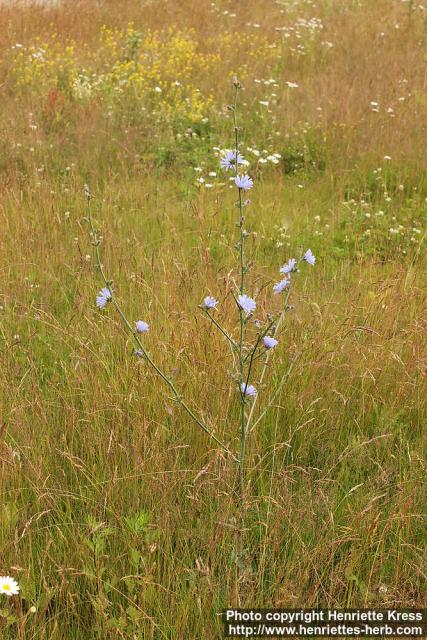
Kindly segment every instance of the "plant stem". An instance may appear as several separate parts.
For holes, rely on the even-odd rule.
[[[209,312],[208,310],[204,309],[205,312],[208,317],[211,321],[218,329],[228,341],[233,349],[238,349],[238,346],[234,340],[221,326]]]
[[[245,363],[243,351],[244,339],[245,319],[243,309],[239,306],[240,333],[239,342],[239,362],[240,420],[240,445],[239,468],[240,495],[243,503],[245,488],[245,466],[246,444],[246,416],[245,407],[246,403],[245,396],[242,386],[244,382],[244,367]],[[244,252],[244,225],[243,210],[242,189],[238,188],[239,229],[240,233],[239,242],[240,284],[239,288],[240,296],[244,294],[245,275]],[[235,155],[234,160],[235,176],[238,176],[239,133],[237,118],[237,105],[239,86],[237,82],[235,84],[235,99],[233,107],[233,121],[235,136]]]
[[[95,248],[97,266],[105,285],[110,292],[112,302],[123,323],[131,334],[134,341],[145,359],[169,388],[172,392],[175,399],[198,426],[206,433],[225,451],[231,456],[235,462],[239,463],[239,458],[198,418],[193,411],[183,399],[172,381],[156,364],[141,342],[121,308],[111,290],[110,282],[107,278],[103,269],[100,256],[100,241],[98,237],[98,233],[94,226],[92,216],[90,203],[91,197],[87,191],[88,213],[88,218]]]
[[[285,314],[288,308],[288,303],[292,287],[292,281],[290,281],[282,310],[278,319],[275,331],[275,335],[280,330]],[[265,377],[268,368],[268,364],[271,356],[271,350],[267,351],[264,363],[259,380],[258,385],[261,387]],[[247,421],[247,430],[249,430],[256,406],[257,396],[255,397],[250,410]],[[270,407],[280,388],[280,384],[272,398],[264,410],[261,417],[259,417],[251,431],[253,430],[256,425],[265,414]],[[285,379],[288,374],[284,374],[282,381]],[[301,260],[300,258],[296,266],[297,267]]]
[[[251,352],[249,364],[248,371],[246,378],[246,386],[249,384],[250,376],[252,368],[253,363],[255,359],[254,357],[257,350],[258,346],[262,339],[268,332],[273,325],[274,325],[274,321],[273,320],[264,330],[264,331],[259,333],[255,344]]]

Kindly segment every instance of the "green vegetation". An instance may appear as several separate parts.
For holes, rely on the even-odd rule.
[[[2,228],[0,263],[0,479],[3,499],[0,508],[0,574],[13,576],[20,583],[20,596],[0,597],[0,636],[6,640],[213,639],[221,637],[220,610],[227,605],[291,607],[421,606],[425,589],[425,493],[422,450],[426,419],[425,229],[427,208],[423,55],[426,41],[425,14],[413,3],[383,0],[295,2],[248,1],[243,9],[234,2],[125,2],[96,4],[65,2],[52,8],[0,6],[2,20],[0,76],[4,97],[0,118],[0,220]],[[268,394],[293,362],[291,375],[273,407],[259,423],[247,452],[248,484],[244,505],[239,502],[237,464],[193,424],[135,352],[112,308],[97,311],[94,300],[101,285],[90,241],[83,187],[86,182],[93,193],[92,214],[102,233],[102,260],[128,318],[150,322],[146,346],[223,441],[238,452],[238,398],[230,375],[228,346],[197,307],[208,293],[222,301],[217,315],[227,327],[236,265],[236,196],[218,162],[222,151],[233,145],[229,104],[234,74],[242,81],[241,136],[254,185],[247,217],[247,250],[254,265],[247,282],[263,312],[276,303],[264,279],[276,278],[280,265],[309,246],[317,257],[316,268],[300,273],[277,350],[260,394]],[[235,559],[236,539],[243,536],[244,554]]]

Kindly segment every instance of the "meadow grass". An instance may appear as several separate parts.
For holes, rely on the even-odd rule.
[[[426,107],[422,52],[426,42],[425,11],[413,2],[248,1],[243,9],[233,2],[82,2],[50,7],[0,7],[1,33],[0,81],[4,96],[1,123],[0,187],[1,255],[0,477],[2,486],[0,574],[14,576],[21,588],[20,597],[0,598],[1,638],[88,640],[96,638],[204,639],[221,637],[221,609],[228,605],[292,607],[421,606],[425,596],[425,487],[422,455],[426,415],[425,231],[427,188],[425,153]],[[237,73],[243,83],[241,137],[255,182],[248,221],[247,252],[253,264],[247,283],[262,311],[276,304],[265,281],[273,283],[282,263],[310,246],[317,258],[316,266],[299,274],[279,343],[260,394],[268,396],[291,365],[292,370],[272,409],[261,419],[249,443],[243,532],[236,463],[192,423],[155,376],[134,354],[134,346],[111,309],[97,311],[94,298],[102,285],[94,264],[83,185],[88,183],[93,194],[92,214],[102,233],[102,261],[128,318],[151,323],[146,346],[231,450],[238,452],[238,398],[231,378],[227,344],[198,308],[207,292],[221,300],[218,319],[231,328],[232,280],[236,267],[235,194],[219,169],[218,150],[232,147],[232,124],[226,106],[232,99],[231,79]],[[167,60],[182,86],[176,94]],[[105,30],[110,30],[110,59],[105,55]],[[244,552],[236,560],[236,541],[241,536]],[[41,45],[49,54],[34,59]]]

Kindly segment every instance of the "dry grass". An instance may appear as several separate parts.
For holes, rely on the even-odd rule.
[[[422,449],[425,420],[426,330],[423,237],[427,193],[425,154],[425,15],[413,3],[317,1],[317,6],[298,2],[292,11],[266,0],[246,3],[234,19],[211,12],[211,2],[126,2],[66,3],[50,10],[0,8],[2,24],[0,76],[6,95],[2,114],[0,185],[1,257],[0,479],[2,484],[0,573],[17,577],[23,598],[9,599],[0,612],[3,638],[87,640],[95,638],[219,638],[219,611],[225,606],[415,606],[423,601],[424,498]],[[293,360],[294,370],[272,410],[260,424],[250,445],[244,540],[245,553],[237,570],[233,552],[239,527],[236,466],[187,420],[152,373],[132,358],[132,347],[111,309],[102,314],[93,307],[98,287],[88,235],[82,185],[88,181],[95,195],[94,214],[103,229],[103,259],[130,319],[142,316],[150,320],[149,348],[232,448],[238,447],[236,394],[231,383],[227,347],[196,309],[206,291],[221,297],[224,321],[227,325],[234,252],[233,196],[225,189],[195,189],[191,153],[203,160],[217,141],[226,146],[231,132],[224,111],[234,61],[217,78],[203,73],[196,82],[215,97],[211,138],[165,162],[158,149],[176,144],[167,128],[147,140],[147,125],[121,112],[110,126],[98,101],[82,107],[71,101],[46,113],[49,96],[20,94],[14,85],[10,47],[53,32],[94,50],[101,26],[192,27],[202,48],[218,32],[251,29],[278,43],[277,27],[315,16],[325,24],[321,36],[302,37],[307,54],[292,54],[285,43],[281,60],[262,77],[277,76],[277,151],[312,144],[325,165],[285,174],[283,166],[257,171],[249,245],[255,265],[249,280],[255,292],[299,246],[310,246],[319,258],[315,269],[301,273],[281,343],[263,393],[267,394]],[[255,115],[267,90],[248,77],[242,110],[247,120],[242,132],[247,144],[275,143]],[[259,307],[268,311],[269,295],[259,291]],[[299,83],[298,91],[289,90],[284,80]],[[372,112],[371,101],[380,103],[380,113]],[[235,3],[223,3],[220,9],[232,11]],[[400,223],[404,232],[390,234]]]

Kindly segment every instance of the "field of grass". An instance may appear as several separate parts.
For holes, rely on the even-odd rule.
[[[0,5],[0,226],[0,484],[0,574],[17,580],[21,593],[9,598],[0,593],[0,634],[3,639],[48,640],[140,639],[213,640],[222,637],[221,610],[225,607],[420,607],[425,599],[425,494],[423,452],[426,418],[426,282],[425,235],[427,207],[426,7],[410,0],[197,0],[67,0],[49,7]],[[227,343],[198,306],[209,293],[220,301],[215,317],[231,332],[237,317],[232,292],[238,270],[236,190],[218,163],[223,151],[233,147],[233,77],[242,83],[239,99],[239,133],[254,185],[246,215],[247,286],[262,316],[278,309],[271,287],[282,264],[310,247],[317,258],[315,266],[304,265],[296,276],[279,342],[258,392],[254,430],[248,444],[243,494],[236,462],[193,422],[158,376],[141,360],[112,305],[97,310],[94,300],[102,284],[91,241],[84,184],[92,191],[91,213],[101,235],[101,260],[118,300],[131,322],[143,317],[151,326],[143,340],[153,358],[173,379],[189,406],[237,456],[239,451],[239,404]],[[263,406],[290,367],[285,383],[264,415]]]

